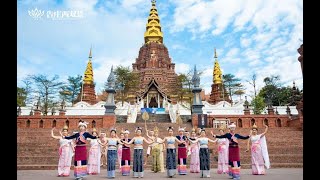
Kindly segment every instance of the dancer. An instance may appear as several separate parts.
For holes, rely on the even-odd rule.
[[[154,135],[154,131],[151,129],[152,130],[147,130],[147,127],[145,123],[146,134],[148,138],[147,137],[148,141],[153,141],[155,137]],[[150,155],[152,147],[152,145],[149,145],[147,149],[146,159],[144,165],[148,164],[147,163],[148,158]]]
[[[254,124],[252,127],[252,134],[247,144],[247,148],[246,152],[249,152],[250,140],[252,144],[251,147],[251,154],[252,170],[252,174],[255,175],[264,175],[265,173],[265,166],[268,170],[270,168],[270,164],[265,135],[266,134],[268,130],[268,126],[266,124],[265,126],[265,130],[263,133],[259,134],[257,134],[258,132],[258,127]]]
[[[78,125],[79,131],[81,131],[76,133],[76,134],[69,136],[63,136],[63,138],[68,139],[76,139],[75,155],[74,160],[74,175],[77,180],[82,180],[87,174],[87,157],[86,140],[87,138],[96,139],[97,137],[98,136],[94,136],[87,132],[86,131],[87,125],[88,124],[83,121],[80,121]]]
[[[73,151],[74,151],[73,147],[72,140],[63,139],[62,137],[63,136],[67,136],[68,134],[68,126],[64,126],[62,130],[62,136],[60,136],[55,136],[53,132],[54,128],[51,131],[51,136],[55,139],[59,139],[59,145],[60,143],[59,152],[58,173],[58,176],[61,177],[61,176],[66,177],[70,175],[70,169],[71,165],[72,157],[74,153]]]
[[[99,139],[87,139],[90,140],[90,147],[88,161],[87,170],[89,175],[96,175],[100,173],[100,167],[101,149],[101,143]],[[92,133],[93,136],[98,136],[97,131],[95,128],[93,128]]]
[[[138,178],[142,178],[144,176],[143,159],[143,142],[145,142],[148,144],[154,143],[152,142],[154,141],[149,141],[145,138],[141,136],[142,130],[142,128],[141,127],[137,127],[135,131],[136,135],[130,142],[127,142],[123,141],[124,143],[129,145],[130,144],[134,143],[134,151],[133,170],[133,176]]]
[[[240,154],[239,150],[238,139],[247,139],[251,136],[250,135],[246,136],[242,136],[238,134],[235,133],[236,125],[233,123],[232,122],[229,126],[230,132],[220,136],[216,135],[215,136],[211,130],[211,132],[212,136],[218,138],[227,138],[229,141],[229,149],[228,153],[229,157],[229,168],[228,172],[231,179],[232,178],[236,180],[239,180],[240,178],[240,171],[241,167],[240,160]]]
[[[167,176],[171,178],[176,174],[176,151],[175,142],[180,143],[180,144],[186,142],[184,141],[180,141],[177,137],[173,136],[173,127],[170,126],[167,130],[168,132],[168,136],[163,139],[162,141],[159,141],[159,143],[164,143],[166,140],[167,144],[167,153],[166,162]]]
[[[184,142],[182,143],[178,143],[178,173],[181,175],[185,175],[187,174],[186,163],[187,153],[187,149],[186,145],[187,137],[185,136],[184,135],[185,128],[180,128],[179,126],[179,135],[175,137],[179,140]]]
[[[130,146],[128,146],[124,143],[122,146],[122,150],[121,163],[121,171],[123,176],[129,176],[130,174],[130,158],[131,160]],[[132,140],[128,138],[128,137],[130,133],[127,129],[124,132],[124,139],[122,139],[122,142],[129,142]]]
[[[116,137],[116,129],[111,129],[110,132],[110,138],[107,138],[106,142],[108,146],[107,155],[107,177],[110,178],[115,178],[115,171],[117,156],[117,144],[123,144],[120,139]]]
[[[157,172],[165,172],[164,169],[164,159],[163,154],[164,148],[164,144],[158,142],[162,142],[163,141],[162,139],[158,137],[159,133],[159,131],[157,127],[155,127],[154,130],[154,138],[151,140],[155,142],[151,144],[152,148],[151,146],[152,163],[152,167],[151,170],[156,173]]]
[[[200,146],[198,142],[194,143],[192,141],[194,141],[198,138],[195,129],[192,129],[191,133],[191,137],[188,139],[193,140],[191,141],[189,141],[189,145],[190,149],[189,151],[191,156],[190,163],[190,172],[193,173],[199,173],[200,171],[200,167],[199,150]]]
[[[118,144],[117,155],[118,153],[118,159],[119,169],[121,173],[121,166],[122,152],[122,147],[123,145],[122,144]],[[119,138],[120,140],[124,139],[124,130],[122,129],[120,133],[120,137]]]
[[[218,140],[212,140],[206,137],[206,134],[205,129],[201,129],[200,136],[200,137],[193,141],[194,140],[189,139],[192,143],[196,143],[199,142],[200,146],[199,154],[200,162],[200,176],[201,178],[206,177],[210,177],[210,154],[209,150],[208,145],[209,142],[214,143]]]
[[[101,156],[100,160],[101,162],[101,166],[103,166],[103,167],[107,165],[107,159],[106,155],[107,151],[106,139],[107,141],[106,133],[100,132],[100,139],[99,137],[101,144],[100,143],[101,148],[100,146],[101,150]]]
[[[218,140],[217,138],[218,150],[218,164],[217,173],[220,174],[228,174],[228,158],[229,144],[229,140],[226,138],[219,138]],[[220,135],[224,135],[225,133],[225,126],[221,125],[219,128],[219,131]]]

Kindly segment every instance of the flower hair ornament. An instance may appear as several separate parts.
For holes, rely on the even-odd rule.
[[[167,129],[168,132],[170,129],[173,130],[173,127],[171,126],[170,125]]]
[[[135,130],[136,133],[138,129],[139,130],[142,132],[142,128],[141,127],[137,127]]]

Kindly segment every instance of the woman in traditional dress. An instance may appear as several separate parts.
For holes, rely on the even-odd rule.
[[[217,173],[220,174],[228,174],[228,158],[229,144],[229,140],[226,138],[219,138],[218,140],[217,138],[218,150],[218,164]],[[219,128],[219,131],[220,135],[224,135],[225,133],[225,126],[221,125]]]
[[[184,141],[180,141],[177,137],[173,136],[173,127],[170,127],[166,130],[168,130],[168,136],[163,139],[164,140],[158,143],[164,143],[166,140],[167,144],[167,153],[166,162],[167,176],[171,178],[176,174],[176,151],[175,142],[180,143],[186,142]]]
[[[101,143],[99,139],[87,139],[90,140],[90,145],[88,161],[87,170],[89,175],[96,175],[100,173],[100,166],[101,150],[101,146],[100,148]],[[92,133],[93,136],[98,136],[97,131],[95,128],[93,128]]]
[[[238,180],[240,179],[240,170],[241,166],[240,161],[240,154],[238,142],[238,139],[247,139],[251,136],[250,135],[246,136],[243,136],[235,133],[236,126],[234,123],[230,123],[232,124],[228,126],[230,130],[231,131],[223,135],[217,136],[219,135],[214,135],[212,131],[211,132],[212,136],[218,138],[227,138],[229,141],[229,149],[228,153],[229,157],[229,173],[228,171],[230,178],[232,178]]]
[[[123,176],[129,176],[130,174],[130,161],[131,159],[130,146],[123,144],[122,147],[121,165],[121,172]],[[122,142],[129,142],[132,140],[128,137],[130,133],[127,129],[124,132],[124,139],[122,139]]]
[[[193,141],[194,140],[189,139],[192,143],[196,143],[199,142],[200,146],[199,154],[200,164],[200,176],[201,178],[206,177],[210,177],[210,154],[209,150],[208,145],[209,142],[214,143],[218,140],[212,140],[206,137],[206,134],[205,129],[201,129],[200,137]]]
[[[51,132],[51,136],[55,139],[59,139],[59,145],[60,143],[59,152],[58,173],[58,176],[61,177],[61,176],[66,177],[70,175],[70,170],[72,159],[72,157],[74,153],[73,151],[74,151],[73,147],[72,140],[63,139],[62,137],[63,136],[67,136],[68,134],[68,127],[66,126],[64,126],[62,130],[62,136],[58,136],[55,136],[53,132],[53,130],[56,128],[53,128]]]
[[[79,131],[81,131],[76,133],[76,134],[69,136],[63,136],[63,138],[68,139],[76,139],[75,155],[74,160],[74,175],[77,180],[82,180],[87,174],[87,157],[86,140],[87,138],[96,139],[97,137],[98,136],[94,136],[87,132],[86,133],[87,123],[80,121],[78,125]]]
[[[142,130],[142,128],[141,127],[137,127],[135,131],[136,135],[130,142],[127,142],[123,141],[124,143],[128,145],[134,143],[134,151],[133,170],[133,176],[138,178],[142,178],[144,176],[143,159],[143,142],[145,142],[148,144],[154,143],[152,142],[154,141],[149,141],[145,138],[141,136]]]
[[[265,173],[265,166],[268,170],[270,167],[270,163],[269,158],[266,141],[265,134],[266,134],[268,130],[268,126],[266,124],[265,126],[265,130],[263,133],[259,134],[257,134],[258,132],[258,127],[254,124],[252,127],[252,134],[249,140],[248,141],[246,153],[247,152],[249,151],[250,142],[250,140],[252,144],[251,147],[251,154],[252,170],[252,174],[255,175],[264,175]]]
[[[123,144],[120,139],[116,137],[116,131],[115,129],[111,129],[110,132],[110,138],[107,138],[106,142],[108,146],[107,155],[107,177],[110,178],[115,178],[115,170],[117,159],[117,144]]]
[[[152,166],[151,170],[156,173],[157,172],[164,172],[164,159],[163,154],[164,148],[164,144],[158,142],[162,142],[163,140],[157,136],[159,135],[158,129],[156,126],[153,131],[154,133],[154,138],[151,140],[155,142],[151,144],[151,150],[152,162]]]
[[[199,153],[199,149],[200,147],[198,142],[192,143],[194,142],[189,141],[189,144],[190,150],[189,150],[191,158],[190,159],[190,172],[193,173],[199,173],[200,171],[200,164]],[[195,141],[197,138],[196,130],[192,128],[190,140]]]
[[[122,167],[121,168],[122,153],[122,147],[123,145],[122,144],[118,144],[117,155],[118,153],[118,162],[120,171],[121,173],[121,169]],[[124,139],[124,132],[125,131],[121,130],[119,139],[121,140]]]
[[[187,153],[187,145],[186,147],[187,142],[187,138],[184,134],[185,130],[185,128],[180,128],[179,126],[179,135],[175,137],[179,140],[183,142],[182,143],[178,143],[178,171],[179,175],[186,175],[187,173],[186,163]]]

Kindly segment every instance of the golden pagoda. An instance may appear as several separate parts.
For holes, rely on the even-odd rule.
[[[152,0],[151,2],[152,4],[149,15],[147,24],[146,25],[146,31],[144,34],[144,39],[146,44],[152,42],[156,42],[162,44],[163,42],[163,34],[161,31],[160,18],[159,18],[156,6],[156,0]]]
[[[92,47],[90,48],[89,57],[89,61],[88,61],[86,69],[84,75],[83,83],[86,84],[92,84],[94,83],[93,76],[92,61]]]
[[[222,74],[217,58],[216,47],[214,50],[214,56],[215,60],[214,64],[213,77],[213,83],[216,84],[221,84],[222,82]]]

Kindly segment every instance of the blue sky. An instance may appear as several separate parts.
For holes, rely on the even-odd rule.
[[[272,75],[279,75],[283,85],[291,85],[294,80],[297,86],[302,89],[303,82],[300,64],[297,59],[299,55],[297,51],[303,41],[303,5],[301,0],[170,0],[157,0],[157,7],[164,36],[164,43],[168,48],[170,57],[176,65],[176,73],[184,73],[193,68],[196,63],[197,68],[204,72],[201,78],[201,86],[205,89],[206,93],[210,93],[212,80],[214,48],[217,49],[218,58],[223,74],[230,73],[241,79],[246,88],[246,93],[249,97],[253,92],[253,87],[245,80],[250,80],[253,73],[257,73],[257,86],[259,90],[263,85],[263,78]],[[103,85],[106,81],[112,65],[119,65],[130,66],[138,56],[139,49],[144,42],[143,37],[148,16],[151,6],[150,0],[50,0],[18,0],[17,37],[18,48],[17,61],[17,85],[23,86],[21,80],[29,74],[45,74],[49,76],[59,75],[62,81],[69,76],[83,75],[88,61],[89,50],[92,45],[94,79],[96,83],[96,92],[100,93],[103,89]],[[80,12],[79,17],[55,19],[48,17],[48,13],[57,11]],[[36,20],[28,12],[36,8],[45,14]]]

